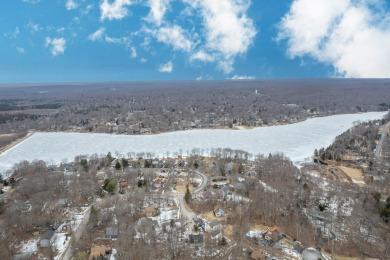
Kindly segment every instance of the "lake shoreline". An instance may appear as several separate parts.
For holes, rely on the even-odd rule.
[[[284,153],[292,162],[301,163],[309,162],[314,150],[322,147],[326,147],[332,143],[335,137],[352,127],[354,122],[381,119],[388,112],[371,112],[367,113],[335,115],[333,116],[312,118],[298,123],[268,127],[260,127],[244,130],[210,129],[197,129],[185,131],[168,132],[150,135],[125,135],[98,133],[62,132],[33,132],[15,144],[0,155],[0,171],[5,171],[11,168],[14,164],[23,160],[31,161],[36,159],[59,164],[63,160],[73,160],[77,155],[107,154],[108,152],[117,153],[122,156],[129,154],[148,154],[153,157],[164,157],[168,154],[172,156],[183,155],[190,155],[193,151],[206,156],[218,152],[218,148],[244,151],[253,156],[260,154],[267,155],[271,153]]]

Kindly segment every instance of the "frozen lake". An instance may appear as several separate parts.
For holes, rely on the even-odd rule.
[[[166,156],[168,151],[170,155],[177,154],[181,149],[184,156],[194,148],[204,149],[206,155],[209,148],[227,148],[244,150],[254,154],[266,154],[277,152],[284,152],[295,164],[309,159],[316,148],[326,147],[332,143],[335,137],[350,128],[356,120],[364,121],[382,118],[388,112],[372,112],[370,113],[338,115],[311,119],[296,124],[257,128],[250,130],[195,130],[165,133],[157,135],[141,136],[135,136],[100,134],[63,133],[36,133],[24,141],[0,155],[0,173],[10,169],[14,164],[23,160],[31,161],[37,159],[55,163],[59,163],[66,159],[72,162],[76,155],[106,154],[110,151],[114,156],[116,151],[124,155],[130,152],[149,152],[159,156]]]

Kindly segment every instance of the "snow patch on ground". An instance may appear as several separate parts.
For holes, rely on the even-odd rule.
[[[26,253],[33,252],[37,251],[37,244],[39,240],[40,239],[32,239],[34,240],[30,240],[22,242],[20,245],[19,253]]]
[[[277,193],[278,191],[278,190],[273,188],[264,182],[260,180],[259,181],[260,185],[267,191],[274,193]]]
[[[56,235],[55,245],[54,245],[56,250],[57,250],[58,253],[57,256],[58,258],[66,248],[69,241],[66,240],[66,233],[57,233]]]
[[[151,217],[152,220],[157,220],[160,226],[161,226],[162,223],[172,220],[180,218],[179,217],[179,210],[177,209],[173,210],[168,208],[160,208],[160,215],[155,217]]]
[[[116,257],[117,251],[114,247],[112,250],[112,253],[110,257],[110,260],[116,260]]]
[[[247,234],[246,232],[246,236],[247,236],[251,238],[262,238],[262,236],[264,232],[265,231],[255,230],[250,230]]]

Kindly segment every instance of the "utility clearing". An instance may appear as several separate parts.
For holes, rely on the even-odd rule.
[[[339,166],[338,168],[342,171],[348,176],[351,178],[354,183],[363,184],[365,184],[363,177],[363,173],[362,170],[354,168],[343,166]]]

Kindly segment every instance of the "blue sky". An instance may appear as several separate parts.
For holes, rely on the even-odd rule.
[[[273,78],[316,78],[339,77],[368,78],[390,78],[390,10],[388,1],[383,0],[238,0],[44,0],[2,0],[0,4],[0,83],[30,82],[134,81],[155,80],[191,80]]]

